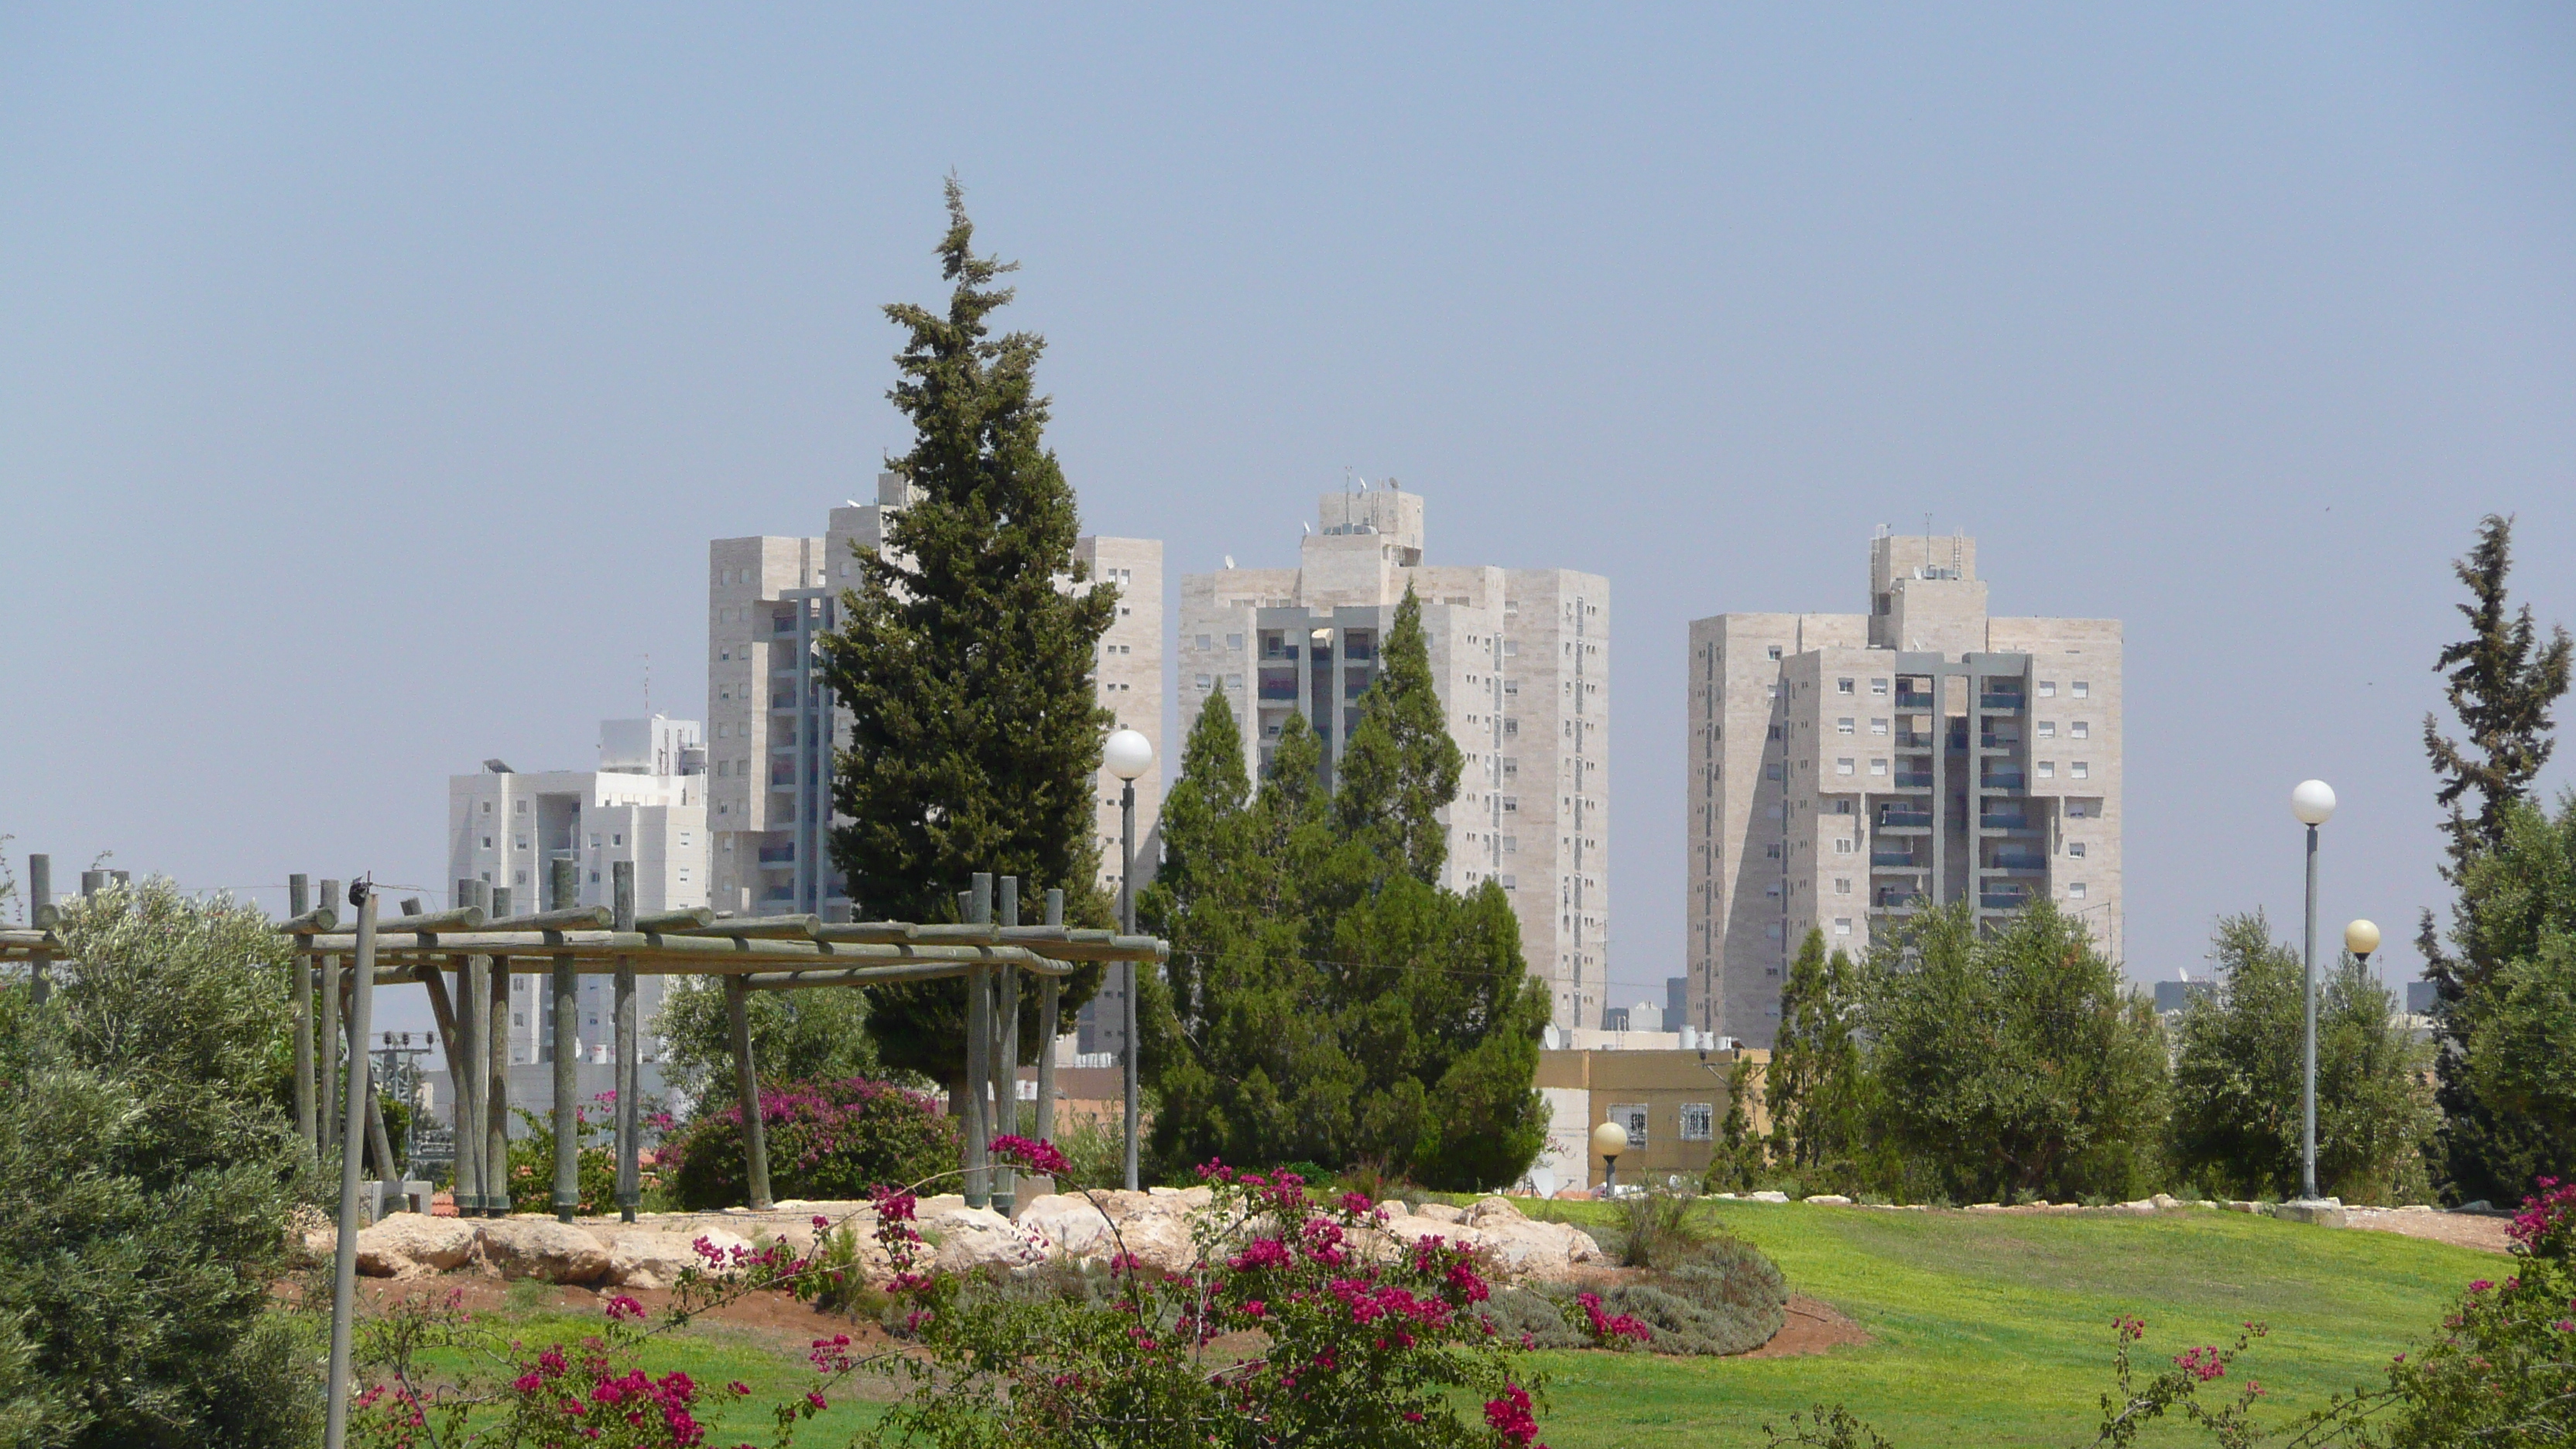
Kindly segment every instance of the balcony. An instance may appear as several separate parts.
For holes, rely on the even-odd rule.
[[[1929,750],[1935,747],[1936,737],[1931,733],[1912,731],[1898,731],[1895,736],[1896,748],[1906,750]]]
[[[771,865],[793,864],[797,855],[795,847],[792,843],[787,845],[771,846],[763,846],[758,851],[758,862],[764,866]]]
[[[1982,787],[1986,789],[2020,792],[2027,788],[2026,772],[2017,770],[1989,770],[1983,778]]]
[[[1889,887],[1873,892],[1872,901],[1873,908],[1883,910],[1910,909],[1919,904],[1923,898],[1921,892],[1909,889]]]
[[[1902,809],[1892,806],[1881,808],[1878,818],[1878,824],[1881,829],[1898,828],[1928,828],[1932,823],[1932,815],[1928,809]]]
[[[1935,709],[1935,698],[1932,694],[1910,692],[1900,689],[1896,695],[1896,709],[1928,711]]]
[[[2026,708],[2026,697],[2019,690],[2005,692],[1987,692],[1980,695],[1980,709],[1990,712],[2017,712]]]
[[[1996,850],[1989,863],[1989,868],[2016,871],[2040,871],[2046,869],[2046,858],[2036,851],[2022,850]]]
[[[1980,747],[1991,750],[2018,750],[2022,742],[2020,736],[2014,735],[1981,734],[1979,738]]]
[[[1981,891],[1979,898],[1981,909],[2007,911],[2021,910],[2030,904],[2031,896],[2026,890],[1990,890]]]
[[[1912,851],[1883,851],[1873,850],[1870,858],[1873,869],[1894,869],[1921,870],[1929,868],[1929,861],[1919,859]]]
[[[2038,828],[2027,815],[1987,813],[1980,816],[1978,822],[1981,829],[2023,832],[2033,831]]]
[[[1934,783],[1934,775],[1929,771],[1898,771],[1894,777],[1896,787],[1902,789],[1915,789],[1930,788]]]
[[[1293,669],[1265,668],[1259,671],[1258,696],[1263,701],[1294,701],[1297,697],[1297,680]]]

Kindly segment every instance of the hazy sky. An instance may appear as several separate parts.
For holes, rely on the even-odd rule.
[[[2553,620],[2576,611],[2576,21],[2563,6],[2317,7],[1850,9],[1304,7],[1278,20],[1173,10],[543,7],[7,8],[0,27],[0,824],[69,877],[92,858],[280,901],[288,871],[439,885],[447,776],[497,754],[526,769],[589,765],[599,718],[657,707],[702,717],[707,539],[812,532],[901,446],[883,302],[935,299],[940,177],[962,176],[985,246],[1025,262],[1013,323],[1046,334],[1057,446],[1092,531],[1165,538],[1170,572],[1293,563],[1300,522],[1349,465],[1427,496],[1432,561],[1583,568],[1613,580],[1613,979],[1642,993],[1681,968],[1684,621],[1724,610],[1862,610],[1871,525],[1973,532],[1997,612],[2120,617],[2127,634],[2129,968],[2147,978],[2198,962],[2214,915],[2260,905],[2295,927],[2300,847],[2285,795],[2311,773],[2343,792],[2326,848],[2326,917],[2372,914],[2399,940],[2442,893],[2420,729],[2458,592],[2446,570],[2484,511],[2518,511],[2522,593]]]

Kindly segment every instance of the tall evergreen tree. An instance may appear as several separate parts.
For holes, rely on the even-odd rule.
[[[2452,943],[2461,960],[2479,963],[2460,995],[2444,1003],[2441,1101],[2444,1107],[2443,1156],[2451,1191],[2460,1198],[2511,1202],[2530,1192],[2537,1177],[2576,1178],[2576,796],[2569,796],[2554,818],[2531,804],[2507,806],[2501,843],[2473,858],[2464,876]]]
[[[2447,672],[2446,694],[2466,737],[2465,743],[2446,737],[2430,713],[2424,723],[2424,745],[2441,784],[2435,799],[2449,811],[2446,829],[2451,837],[2448,875],[2456,882],[2474,854],[2501,843],[2505,807],[2529,800],[2529,787],[2552,753],[2551,713],[2570,685],[2571,639],[2564,626],[2555,626],[2544,643],[2530,606],[2511,609],[2506,583],[2511,567],[2511,518],[2490,513],[2479,525],[2476,545],[2453,569],[2473,597],[2457,607],[2471,625],[2470,637],[2446,647],[2436,659],[2435,672]],[[2474,795],[2475,814],[2462,809],[2462,800]]]
[[[835,764],[833,853],[852,899],[875,917],[932,921],[956,917],[955,894],[976,870],[1019,875],[1031,888],[1063,886],[1076,920],[1108,924],[1096,887],[1093,782],[1110,716],[1096,704],[1093,678],[1098,642],[1114,616],[1115,590],[1086,587],[1087,567],[1075,558],[1076,500],[1042,434],[1050,411],[1033,378],[1043,339],[1028,333],[991,334],[990,317],[1014,295],[995,281],[1016,266],[976,254],[960,186],[947,183],[948,228],[937,249],[952,290],[946,311],[894,303],[884,313],[909,335],[889,397],[915,427],[913,448],[887,465],[911,484],[911,500],[888,524],[885,550],[858,550],[859,584],[842,595],[842,625],[821,642],[823,669],[851,730]],[[953,981],[874,989],[867,1024],[885,1064],[956,1085],[964,1070],[964,986]],[[1086,1000],[1100,978],[1096,966],[1074,976],[1066,1005]],[[1020,1038],[1035,1049],[1033,1015]]]
[[[1491,881],[1463,897],[1436,884],[1446,851],[1439,814],[1454,800],[1463,757],[1444,729],[1417,602],[1409,593],[1386,639],[1384,668],[1367,695],[1332,789],[1323,784],[1322,743],[1298,715],[1288,718],[1250,807],[1231,814],[1226,802],[1242,798],[1241,740],[1230,712],[1212,699],[1194,729],[1167,819],[1164,876],[1148,893],[1149,916],[1173,942],[1171,1016],[1148,1043],[1147,1066],[1161,1095],[1155,1151],[1168,1164],[1219,1158],[1256,1166],[1303,1161],[1339,1167],[1367,1161],[1438,1187],[1488,1187],[1516,1179],[1544,1143],[1545,1111],[1532,1085],[1548,1001],[1529,979],[1510,903]]]
[[[1804,1173],[1848,1165],[1860,1146],[1861,1077],[1859,1045],[1855,1036],[1857,973],[1847,954],[1837,950],[1828,956],[1823,931],[1811,928],[1783,988],[1780,1028],[1764,1083],[1771,1119],[1770,1153],[1782,1165]]]
[[[2528,1163],[2549,1155],[2528,1118],[2495,1110],[2470,1082],[2469,1042],[2492,977],[2513,955],[2485,936],[2484,923],[2514,915],[2480,901],[2478,860],[2502,845],[2511,812],[2529,804],[2529,787],[2554,749],[2550,715],[2570,684],[2571,640],[2564,626],[2552,627],[2545,642],[2529,605],[2513,610],[2508,598],[2511,519],[2491,514],[2481,522],[2474,547],[2454,568],[2472,598],[2458,608],[2471,625],[2471,636],[2442,650],[2434,669],[2448,672],[2447,694],[2466,741],[2448,739],[2428,714],[2423,738],[2440,785],[2435,799],[2446,808],[2449,851],[2444,873],[2460,890],[2447,943],[2430,909],[2421,914],[2417,943],[2437,993],[2441,1037],[2437,1099],[2443,1114],[2437,1167],[2454,1195],[2507,1200],[2529,1185],[2515,1181]],[[2511,871],[2485,877],[2509,881]],[[2462,805],[2474,795],[2474,815]]]
[[[1366,847],[1381,863],[1381,870],[1401,870],[1424,882],[1436,881],[1446,858],[1446,829],[1439,816],[1455,800],[1464,764],[1463,754],[1450,735],[1431,671],[1418,596],[1410,582],[1382,646],[1380,674],[1364,696],[1364,706],[1343,755],[1333,801],[1335,818],[1345,839]]]

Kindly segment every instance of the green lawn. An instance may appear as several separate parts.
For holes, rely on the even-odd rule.
[[[1797,1292],[1826,1301],[1862,1324],[1876,1341],[1812,1356],[1763,1360],[1679,1359],[1644,1354],[1560,1353],[1532,1355],[1552,1381],[1543,1438],[1556,1449],[1760,1445],[1761,1427],[1818,1402],[1847,1404],[1905,1449],[1960,1445],[2071,1445],[2088,1439],[2108,1373],[2112,1317],[2133,1312],[2149,1324],[2145,1363],[2157,1367],[2185,1346],[2226,1340],[2243,1320],[2264,1321],[2273,1330],[2239,1365],[2267,1387],[2273,1416],[2294,1418],[2338,1390],[2373,1381],[2389,1356],[2421,1338],[2469,1279],[2499,1275],[2497,1257],[2390,1234],[2300,1227],[2232,1213],[2184,1210],[2153,1218],[1890,1212],[1790,1205],[1704,1203],[1699,1211],[1773,1255]],[[769,1438],[765,1406],[802,1391],[805,1364],[739,1329],[694,1325],[651,1368],[683,1367],[711,1390],[739,1377],[752,1385],[760,1412],[719,1414],[715,1445]],[[801,1444],[838,1447],[882,1405],[840,1402],[797,1436]],[[590,1321],[533,1313],[516,1330],[532,1341],[589,1332]],[[1606,1204],[1547,1204],[1545,1214],[1580,1223],[1608,1221]]]
[[[1555,1447],[1761,1444],[1761,1427],[1818,1402],[1847,1404],[1901,1446],[2062,1445],[2088,1440],[2108,1378],[2113,1317],[2132,1312],[2149,1324],[2141,1362],[2158,1368],[2185,1346],[2226,1340],[2249,1319],[2272,1329],[2239,1364],[2267,1389],[2272,1414],[2294,1418],[2338,1390],[2376,1381],[2388,1357],[2421,1338],[2470,1279],[2497,1275],[2497,1257],[2386,1233],[2300,1227],[2240,1214],[2191,1210],[2151,1218],[1876,1211],[1793,1205],[1709,1203],[1702,1210],[1779,1261],[1794,1290],[1826,1301],[1861,1323],[1877,1341],[1810,1357],[1714,1361],[1590,1353],[1537,1355],[1553,1379],[1545,1438]],[[1578,1222],[1608,1220],[1607,1205],[1551,1204],[1551,1215]]]

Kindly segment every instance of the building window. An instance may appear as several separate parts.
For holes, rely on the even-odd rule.
[[[526,870],[522,869],[515,872],[515,886],[525,886],[528,882],[528,876]]]
[[[2085,698],[2089,696],[2089,682],[2084,680],[2076,680],[2071,682],[2071,693],[2074,698]]]
[[[1856,722],[1854,718],[1848,717],[1842,717],[1837,720],[1837,733],[1846,736],[1853,735],[1856,731]]]
[[[524,814],[528,813],[529,806],[529,802],[523,798],[515,802],[515,813]]]
[[[1230,633],[1226,636],[1228,649],[1238,650],[1243,647],[1244,636],[1240,633]]]
[[[1851,894],[1851,878],[1839,878],[1835,879],[1835,893],[1843,895]]]
[[[1204,692],[1212,688],[1212,677],[1207,674],[1197,674],[1195,678],[1195,687]]]
[[[1889,732],[1890,721],[1885,718],[1872,718],[1871,723],[1871,734],[1875,736],[1886,736]]]
[[[2089,737],[2089,722],[2082,720],[2071,721],[2069,727],[2071,738],[2084,739]]]
[[[612,834],[611,841],[612,845],[622,847],[623,843],[623,838],[622,833]]]
[[[1835,801],[1835,808],[1833,814],[1847,816],[1853,814],[1853,802],[1847,798],[1840,798]]]
[[[491,813],[491,803],[489,800],[481,802],[481,813],[486,814]]]
[[[600,848],[600,834],[593,832],[590,838],[590,845],[592,849],[596,850]]]
[[[1782,657],[1782,646],[1774,644],[1767,647],[1766,658],[1772,661],[1779,661]]]
[[[486,836],[482,838],[482,849],[489,850],[493,848],[493,837]]]
[[[2037,682],[2037,692],[2039,696],[2044,698],[2055,697],[2057,693],[2057,684],[2051,680],[2042,680]]]
[[[2069,898],[2078,900],[2086,898],[2086,884],[2080,881],[2068,883],[2067,890]]]
[[[1649,1108],[1643,1104],[1616,1104],[1608,1108],[1606,1120],[1620,1124],[1626,1130],[1630,1151],[1648,1147]]]
[[[1197,634],[1194,639],[1195,648],[1202,650],[1212,649],[1212,636],[1208,634]]]
[[[2086,854],[2086,845],[2083,841],[2067,842],[2066,853],[2073,858],[2084,858]]]
[[[600,874],[598,870],[593,869],[588,872],[589,883],[596,884],[600,882]]]
[[[2084,761],[2076,761],[2071,763],[2071,774],[2073,778],[2081,779],[2089,777],[2089,763]]]
[[[1838,936],[1848,936],[1852,934],[1853,923],[1851,918],[1835,918],[1834,923],[1834,934]]]
[[[2055,766],[2053,761],[2041,761],[2036,764],[2039,778],[2053,778],[2055,773]]]
[[[1679,1138],[1684,1141],[1703,1142],[1713,1140],[1714,1103],[1683,1103],[1680,1108]]]
[[[1837,693],[1843,695],[1854,695],[1856,690],[1856,680],[1849,678],[1837,678]]]
[[[1771,763],[1764,766],[1764,778],[1773,781],[1781,781],[1784,777],[1783,766],[1778,763]]]
[[[1836,762],[1835,773],[1842,776],[1849,776],[1856,773],[1856,761],[1851,758],[1838,758]]]
[[[1888,761],[1883,758],[1872,758],[1870,766],[1870,772],[1872,776],[1884,777],[1888,772]]]
[[[2070,800],[2066,806],[2066,813],[2069,819],[2082,819],[2088,816],[2088,806],[2086,802],[2078,800]]]
[[[1889,692],[1889,680],[1882,678],[1872,680],[1871,693],[1873,697],[1886,697]]]
[[[2054,721],[2042,720],[2037,723],[2036,729],[2037,737],[2043,739],[2055,738],[2056,729]]]
[[[1836,839],[1835,846],[1836,854],[1851,854],[1855,852],[1856,847],[1854,839],[1849,837]]]

